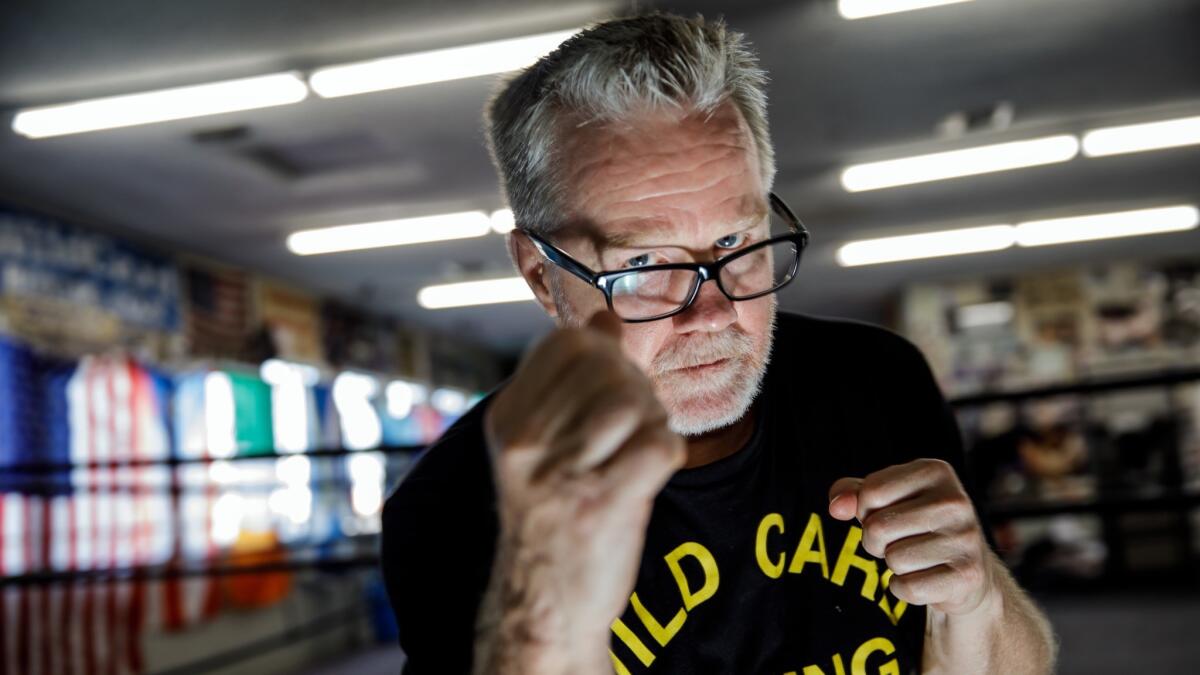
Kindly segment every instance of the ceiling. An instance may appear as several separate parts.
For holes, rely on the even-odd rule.
[[[550,324],[532,303],[433,311],[416,306],[416,289],[435,281],[510,272],[500,236],[299,259],[284,248],[286,233],[308,227],[502,206],[497,183],[483,146],[479,111],[496,79],[480,78],[254,111],[34,141],[8,132],[11,113],[22,107],[296,69],[567,28],[630,9],[627,1],[576,1],[208,0],[202,3],[17,0],[0,11],[0,199],[169,249],[235,263],[417,323],[478,340],[501,351],[514,352]],[[754,42],[771,77],[770,112],[780,171],[776,187],[814,234],[800,277],[782,297],[782,307],[879,321],[898,287],[913,281],[994,275],[1107,259],[1200,256],[1200,231],[852,269],[839,268],[832,259],[836,245],[851,238],[1200,199],[1200,150],[1195,147],[1100,159],[1076,159],[1066,164],[851,195],[837,186],[838,169],[853,162],[1200,112],[1200,2],[1190,0],[989,0],[853,22],[840,19],[832,0],[721,3],[703,2],[641,2],[640,7],[720,15]],[[987,111],[1001,101],[1012,103],[1011,127],[970,131],[960,139],[939,136],[938,123],[956,111]]]

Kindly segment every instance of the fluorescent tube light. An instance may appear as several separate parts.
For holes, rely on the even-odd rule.
[[[838,0],[838,10],[845,19],[858,19],[908,11],[966,2],[971,0]]]
[[[18,111],[11,126],[15,132],[30,138],[40,138],[174,120],[296,103],[306,98],[308,90],[302,79],[295,73],[282,73],[256,77],[95,99]]]
[[[288,236],[286,244],[290,251],[298,255],[310,255],[414,244],[483,236],[490,231],[490,221],[486,213],[479,211],[464,212],[330,227],[298,231]]]
[[[1072,134],[1040,138],[862,164],[849,167],[842,172],[841,180],[844,188],[850,193],[1008,170],[1068,161],[1077,155],[1079,147],[1078,141]]]
[[[526,67],[553,50],[579,29],[409,54],[323,68],[314,72],[309,80],[310,87],[320,96],[330,98],[506,72]]]
[[[1196,228],[1200,220],[1200,212],[1194,205],[1177,205],[1166,207],[1025,222],[1018,224],[1016,228],[1016,241],[1018,245],[1028,247],[1132,236],[1184,231]]]
[[[837,260],[841,266],[847,267],[1001,250],[1012,246],[1014,242],[1014,233],[1012,225],[992,225],[987,226],[940,231],[856,241],[845,244],[837,251]]]
[[[1090,157],[1094,157],[1137,152],[1200,144],[1200,116],[1131,125],[1102,128],[1089,131],[1083,136],[1082,145],[1084,154]]]
[[[426,309],[438,309],[531,300],[535,297],[523,277],[504,278],[444,284],[425,287],[418,292],[417,299],[419,304]]]
[[[502,209],[494,211],[490,216],[491,226],[493,231],[499,234],[506,234],[515,229],[515,221],[513,212],[509,209]]]

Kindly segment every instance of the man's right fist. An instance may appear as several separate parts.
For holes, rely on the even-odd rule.
[[[625,607],[634,584],[653,500],[670,476],[685,462],[685,441],[669,429],[665,411],[644,374],[620,351],[621,322],[609,312],[600,312],[583,328],[559,329],[546,338],[525,357],[511,381],[494,399],[485,414],[485,432],[496,482],[501,532],[492,584],[501,613],[519,614],[532,624],[524,626],[546,640],[578,649],[580,640],[606,651],[609,625]]]

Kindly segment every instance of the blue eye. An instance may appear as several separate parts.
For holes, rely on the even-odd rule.
[[[641,267],[649,264],[650,260],[650,254],[642,254],[629,259],[625,263],[625,267]]]
[[[715,242],[715,246],[719,248],[731,249],[735,248],[745,241],[745,235],[741,233],[730,234],[720,238]]]

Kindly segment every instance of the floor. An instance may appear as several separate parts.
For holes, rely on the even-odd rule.
[[[1064,675],[1126,675],[1138,673],[1200,673],[1200,596],[1194,593],[1172,594],[1160,590],[1150,593],[1105,594],[1098,597],[1047,598],[1042,601],[1058,634],[1061,646],[1059,674]]]

